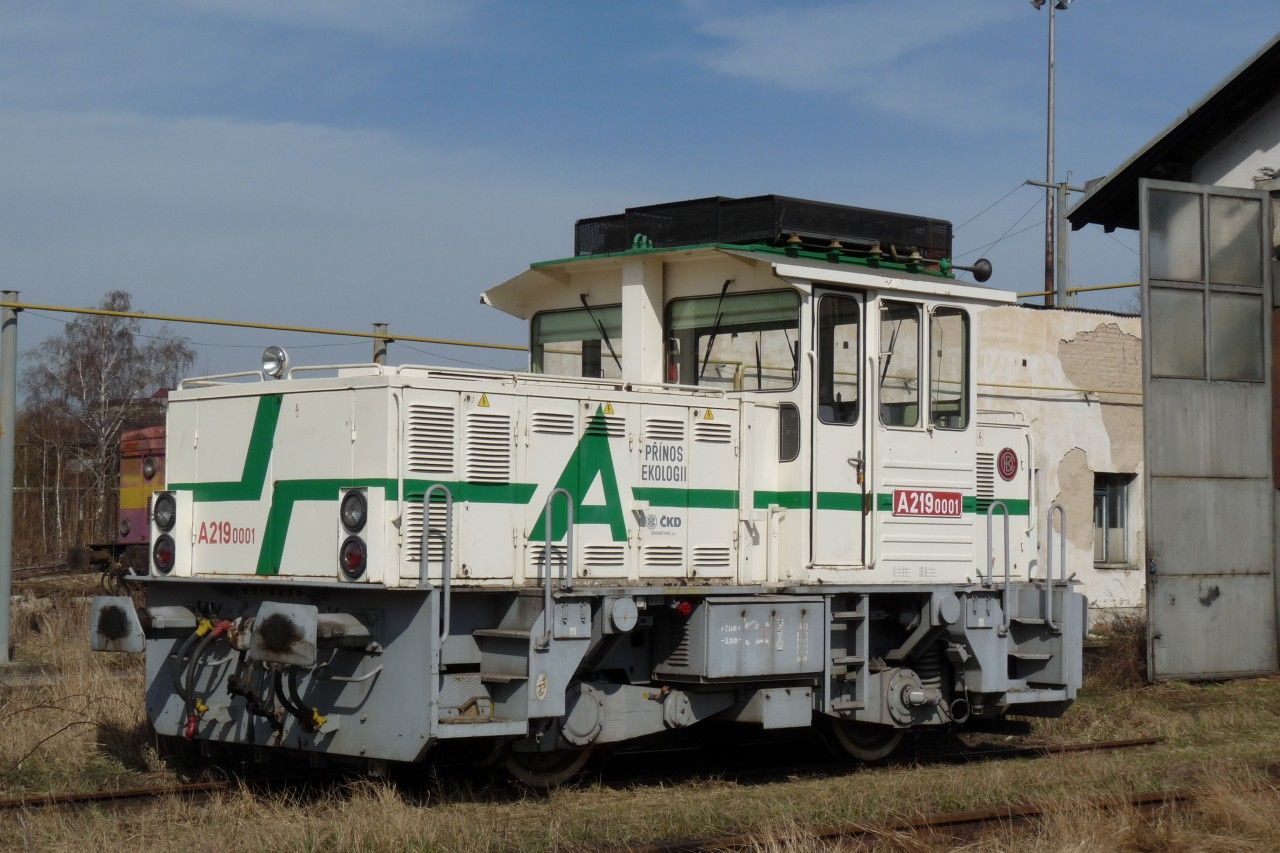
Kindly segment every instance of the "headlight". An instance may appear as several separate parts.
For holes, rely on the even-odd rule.
[[[174,540],[171,536],[165,534],[157,537],[152,554],[154,566],[159,572],[167,574],[174,566],[176,550]]]
[[[124,538],[128,536],[131,531],[131,526],[129,520],[121,518],[118,527],[118,534],[120,538]]]
[[[340,519],[347,532],[352,533],[358,533],[365,526],[367,515],[367,501],[363,492],[359,490],[351,490],[346,493],[342,499],[340,506]]]
[[[161,530],[167,532],[173,528],[176,518],[176,503],[172,493],[165,492],[156,497],[153,505],[152,516],[157,527]]]
[[[286,351],[281,347],[272,345],[268,347],[263,351],[261,360],[263,372],[270,377],[278,379],[283,376],[288,364],[288,357]]]
[[[157,464],[155,458],[149,456],[144,458],[142,465],[142,472],[145,479],[150,480],[154,477],[157,470]]]
[[[357,580],[365,571],[367,559],[367,550],[365,544],[359,537],[350,536],[341,544],[339,558],[340,569],[349,580]]]

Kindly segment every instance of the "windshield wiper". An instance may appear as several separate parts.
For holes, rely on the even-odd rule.
[[[715,340],[723,318],[722,309],[725,294],[734,280],[726,279],[722,287],[717,305],[715,318],[710,333],[704,356],[698,375],[698,382],[700,383],[706,370]]]
[[[587,300],[586,294],[580,294],[580,299],[581,303],[587,312],[589,317],[596,326],[601,338],[618,368],[621,372],[622,368],[620,360],[612,344],[609,336],[602,322],[597,318]]]

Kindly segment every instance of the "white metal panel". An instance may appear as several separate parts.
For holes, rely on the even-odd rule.
[[[1274,565],[1274,487],[1271,463],[1271,334],[1267,212],[1264,192],[1144,180],[1140,181],[1144,351],[1144,436],[1148,588],[1149,676],[1154,679],[1227,677],[1277,671]],[[1256,329],[1234,330],[1228,340],[1215,310],[1215,296],[1261,300]],[[1235,222],[1239,239],[1230,240],[1230,228],[1212,212],[1252,207],[1222,200],[1256,200],[1256,217]],[[1262,381],[1222,379],[1261,350]],[[1261,253],[1253,280],[1240,274],[1241,247]]]

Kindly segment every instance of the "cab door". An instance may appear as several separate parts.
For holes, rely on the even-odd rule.
[[[866,489],[865,418],[862,405],[863,323],[866,299],[863,293],[819,290],[815,292],[814,327],[814,375],[811,421],[813,433],[811,467],[811,561],[815,568],[852,568],[864,565],[865,514],[869,509]]]

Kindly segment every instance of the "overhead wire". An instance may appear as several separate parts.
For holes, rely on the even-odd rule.
[[[1014,185],[1011,189],[998,199],[987,206],[961,223],[953,229],[953,234],[991,210],[1014,194],[1018,190],[1026,186],[1025,182],[1020,182]]]
[[[984,245],[955,255],[955,259],[961,259],[971,254],[984,252],[988,250],[1009,237],[1014,236],[1013,230],[1037,207],[1041,204],[1041,199],[1037,198],[998,238]],[[1033,225],[1043,224],[1043,220]]]

